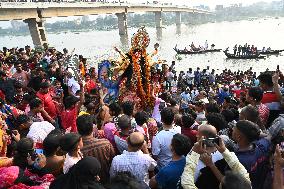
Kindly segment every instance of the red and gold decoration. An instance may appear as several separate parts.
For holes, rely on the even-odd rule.
[[[136,34],[134,34],[131,40],[131,48],[129,52],[128,51],[128,56],[133,68],[132,69],[131,83],[130,87],[126,87],[124,82],[121,83],[120,88],[120,99],[123,101],[127,99],[128,100],[132,99],[135,103],[137,109],[144,109],[148,107],[152,108],[154,105],[155,98],[153,97],[151,92],[152,88],[150,83],[151,81],[151,57],[147,55],[146,49],[149,45],[150,41],[150,37],[144,27],[143,27],[138,30]]]

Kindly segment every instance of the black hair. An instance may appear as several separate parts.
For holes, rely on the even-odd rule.
[[[177,101],[175,99],[171,98],[170,97],[169,102],[171,106],[176,106],[177,105]]]
[[[171,108],[165,107],[167,108],[164,108],[161,112],[161,120],[164,124],[169,125],[171,125],[173,123],[174,119],[174,114]]]
[[[121,108],[122,106],[123,113],[129,116],[132,116],[134,108],[134,106],[133,102],[127,101],[125,102],[123,102]]]
[[[124,189],[136,189],[147,188],[145,187],[143,182],[139,182],[130,172],[118,172],[115,177],[114,177],[109,181],[111,182],[104,187],[107,189],[119,189],[123,188]]]
[[[95,109],[96,109],[96,107],[94,103],[90,101],[89,101],[87,102],[86,102],[84,106],[86,107],[87,111],[91,111]]]
[[[175,125],[182,126],[182,114],[176,114],[175,113],[174,118]]]
[[[17,125],[20,126],[22,124],[23,124],[27,123],[30,119],[27,115],[23,114],[22,114],[18,116],[16,120]]]
[[[208,103],[210,104],[206,104],[205,107],[207,113],[220,113],[220,108],[218,104],[216,103]]]
[[[34,143],[32,139],[28,138],[23,138],[17,143],[16,147],[16,151],[13,158],[13,165],[18,166],[23,169],[25,169],[28,165],[27,158],[29,154],[32,155],[34,151],[33,147],[34,145]]]
[[[262,100],[263,96],[263,90],[259,87],[253,87],[248,90],[248,95],[253,98],[256,102],[260,102]]]
[[[113,116],[117,117],[118,116],[121,114],[121,108],[119,104],[115,102],[111,103],[109,106],[109,110],[115,113],[114,114]]]
[[[170,95],[166,92],[162,93],[159,97],[160,98],[166,102],[168,102],[168,101],[170,97]]]
[[[234,120],[237,121],[239,120],[239,111],[235,108],[230,108],[229,110],[234,113]]]
[[[44,82],[40,83],[40,88],[48,88],[50,86],[49,82]]]
[[[253,105],[249,105],[245,107],[241,110],[241,114],[245,116],[245,120],[251,121],[252,122],[256,124],[261,127],[262,125],[262,124],[259,113],[258,109],[252,106]]]
[[[24,93],[23,100],[23,101],[28,102],[30,102],[34,97],[35,99],[35,96],[31,94],[27,94],[29,93],[25,94]]]
[[[98,89],[96,88],[94,88],[90,90],[90,94],[96,95],[98,93]]]
[[[119,117],[118,120],[118,127],[123,130],[124,130],[130,127],[131,123],[131,121],[130,117],[126,115],[123,115]]]
[[[73,96],[68,96],[64,99],[64,103],[65,109],[69,109],[70,108],[74,105],[79,101],[80,101],[80,99],[72,95]]]
[[[78,117],[76,121],[78,132],[79,134],[83,136],[87,136],[91,134],[93,131],[93,117],[90,115],[82,115]]]
[[[47,157],[49,157],[55,155],[57,151],[60,146],[60,141],[63,135],[61,134],[50,134],[44,139],[43,144],[44,155]]]
[[[254,141],[259,139],[260,134],[260,130],[258,126],[254,123],[250,121],[246,120],[242,120],[237,122],[236,127],[246,138],[250,143]]]
[[[16,61],[14,64],[15,67],[21,64],[22,66],[22,62],[20,61]]]
[[[172,139],[171,144],[173,149],[177,155],[182,156],[182,155],[186,156],[189,152],[192,146],[190,139],[186,136],[181,134],[175,134]]]
[[[208,113],[206,117],[208,124],[209,124],[215,127],[218,132],[223,129],[227,128],[228,126],[228,124],[223,115],[219,113],[209,113],[209,115]]]
[[[182,115],[182,127],[189,128],[195,123],[195,120],[192,115],[185,113]]]
[[[258,77],[259,81],[262,83],[263,83],[268,86],[271,87],[273,86],[272,78],[272,74],[268,72],[263,72],[265,73],[261,73]]]
[[[250,182],[245,179],[241,174],[232,172],[233,171],[227,171],[225,174],[225,176],[221,183],[221,188],[224,189],[251,189],[251,185]]]
[[[225,119],[228,123],[234,121],[235,119],[235,113],[230,110],[232,109],[226,109],[221,112],[221,113],[224,117]]]
[[[231,102],[231,97],[227,96],[225,98],[224,96],[224,101],[228,102],[226,103],[231,103],[232,101]]]
[[[60,142],[60,146],[63,151],[70,153],[74,152],[77,148],[79,142],[81,138],[81,136],[79,134],[75,133],[69,133],[65,134],[65,135],[61,137]]]
[[[135,115],[135,120],[137,124],[137,125],[141,126],[145,123],[147,123],[148,118],[148,114],[144,111],[140,111],[139,113],[138,111]]]
[[[18,81],[16,83],[15,81],[14,88],[18,89],[21,88],[23,88],[24,87],[22,83]]]
[[[29,104],[31,110],[37,108],[41,105],[43,104],[41,100],[37,98],[36,98],[32,100],[31,100]]]

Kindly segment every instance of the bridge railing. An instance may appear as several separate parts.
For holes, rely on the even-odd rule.
[[[192,12],[210,14],[210,11],[206,10],[198,9],[192,7],[169,4],[157,3],[144,3],[146,2],[138,3],[129,3],[129,1],[120,1],[114,2],[116,1],[110,2],[104,2],[106,1],[98,2],[82,2],[84,1],[77,2],[79,1],[73,2],[4,2],[0,0],[0,9],[3,8],[12,8],[10,9],[19,8],[17,9],[26,8],[32,8],[30,9],[41,8],[43,9],[48,8],[56,8],[77,7],[95,8],[104,7],[147,7],[152,8],[150,7],[161,8],[165,8],[186,9],[191,9],[194,11]]]
[[[106,1],[98,2],[82,2],[84,1],[76,2],[27,2],[6,2],[0,1],[0,8],[35,8],[40,7],[38,8],[58,7],[92,7],[111,6],[141,6],[160,7],[179,7],[181,6],[172,4],[154,3],[144,3],[146,2],[138,3],[133,3],[124,1],[116,2],[104,2]],[[185,7],[188,8],[190,7]]]

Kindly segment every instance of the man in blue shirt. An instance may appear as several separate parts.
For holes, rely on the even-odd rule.
[[[191,101],[191,97],[189,88],[188,88],[183,92],[182,91],[181,95],[180,107],[182,110],[187,109],[189,108],[189,104]]]
[[[261,189],[265,188],[265,182],[267,178],[269,181],[270,174],[269,159],[269,151],[271,143],[270,140],[271,137],[269,135],[268,137],[259,139],[260,135],[260,130],[258,126],[252,122],[246,120],[238,121],[235,127],[233,127],[232,138],[238,143],[238,148],[235,153],[239,160],[243,165],[246,169],[250,175],[251,180],[253,189]]]
[[[184,135],[180,134],[175,134],[172,139],[171,145],[172,157],[172,161],[166,166],[161,169],[158,173],[158,174],[151,178],[150,182],[149,184],[151,188],[172,189],[176,188],[181,175],[183,173],[186,162],[185,155],[190,151],[191,147],[191,143],[188,137]]]

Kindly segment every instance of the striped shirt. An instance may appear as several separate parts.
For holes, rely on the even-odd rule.
[[[111,143],[106,139],[97,139],[93,137],[83,137],[83,147],[81,150],[81,151],[84,155],[84,157],[89,156],[91,156],[97,158],[101,165],[101,171],[99,175],[102,183],[104,183],[108,181],[109,177],[109,171],[113,157],[115,156],[115,151]]]
[[[148,154],[142,154],[144,153],[140,150],[141,151],[133,152],[123,151],[123,154],[114,157],[111,168],[110,173],[110,177],[115,177],[118,173],[123,172],[130,172],[137,180],[141,182],[145,182],[148,186],[149,182],[149,171],[154,171],[155,168],[157,164],[155,160]]]
[[[260,118],[263,125],[266,126],[267,124],[267,123],[269,116],[270,111],[268,107],[265,105],[261,103],[261,104],[257,106]]]

